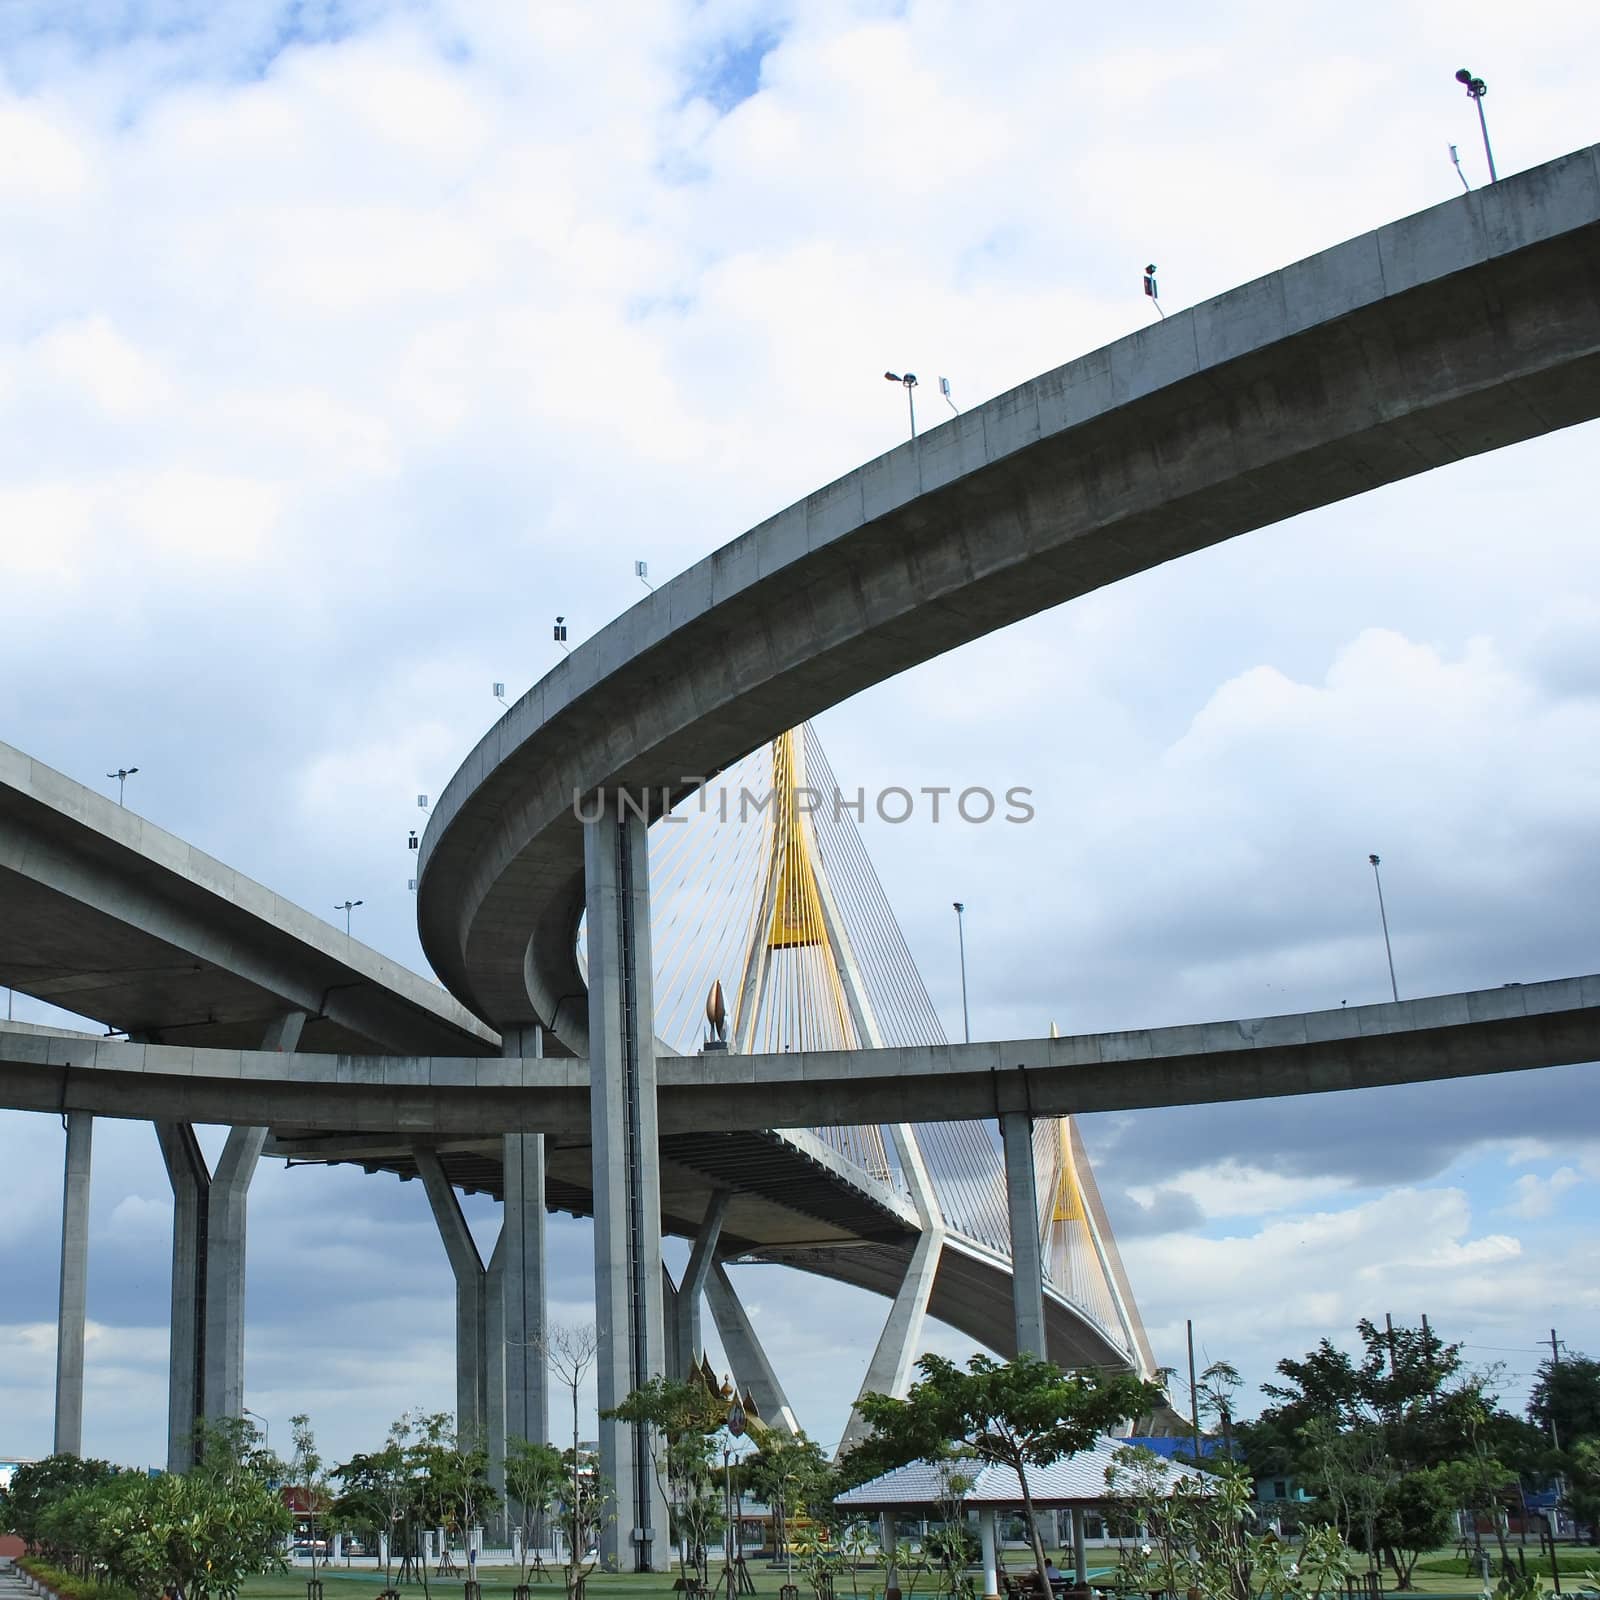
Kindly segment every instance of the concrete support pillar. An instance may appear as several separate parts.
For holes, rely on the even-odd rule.
[[[263,1127],[231,1127],[207,1193],[203,1415],[210,1420],[234,1419],[243,1416],[246,1294],[246,1233],[248,1193],[269,1130]],[[294,1052],[307,1015],[299,1010],[284,1013],[266,1026],[260,1048],[264,1051]]]
[[[894,1558],[896,1545],[893,1514],[887,1510],[879,1513],[878,1532],[879,1549],[883,1556],[885,1571],[885,1600],[900,1600],[901,1592],[898,1572]]]
[[[979,1512],[981,1555],[984,1577],[983,1600],[998,1600],[999,1589],[998,1580],[996,1511],[991,1507],[983,1507]]]
[[[504,1218],[502,1227],[504,1294],[505,1435],[541,1445],[549,1440],[549,1402],[545,1350],[547,1303],[545,1236],[546,1153],[543,1134],[514,1134],[503,1136]]]
[[[903,1282],[895,1297],[861,1387],[861,1393],[876,1392],[903,1398],[908,1387],[942,1251],[943,1231],[924,1231],[918,1238]],[[841,1457],[871,1432],[858,1410],[853,1407],[838,1449]]]
[[[456,1362],[457,1384],[456,1421],[458,1436],[475,1444],[486,1443],[485,1424],[487,1418],[486,1291],[484,1267],[454,1191],[434,1150],[419,1145],[413,1152],[454,1275],[456,1291]]]
[[[485,1273],[484,1343],[486,1416],[485,1423],[488,1479],[501,1501],[494,1515],[502,1544],[505,1526],[505,1463],[507,1436],[506,1380],[507,1374],[507,1349],[505,1335],[505,1278],[506,1232],[503,1226]]]
[[[249,1189],[269,1130],[265,1128],[232,1127],[208,1191],[204,1414],[211,1421],[242,1417],[244,1404],[244,1360],[247,1198]]]
[[[729,1200],[728,1191],[716,1190],[712,1195],[693,1246],[679,1289],[677,1308],[677,1365],[671,1376],[679,1380],[684,1377],[690,1364],[698,1364],[703,1351],[701,1327],[701,1301],[706,1289]]]
[[[1008,1113],[1000,1117],[1012,1247],[1012,1276],[1014,1323],[1017,1351],[1043,1358],[1046,1354],[1043,1287],[1043,1266],[1033,1142],[1032,1118],[1024,1113]]]
[[[594,1208],[598,1403],[602,1413],[665,1368],[652,963],[646,825],[619,794],[584,826],[589,990],[589,1055]],[[618,1510],[601,1535],[602,1564],[609,1570],[666,1570],[671,1548],[667,1507],[651,1463],[647,1429],[600,1420],[601,1471],[615,1486]]]
[[[682,1380],[684,1365],[680,1350],[679,1308],[680,1298],[678,1288],[672,1282],[670,1271],[663,1264],[662,1281],[664,1335],[664,1370],[669,1379]]]
[[[1075,1585],[1080,1589],[1086,1588],[1088,1578],[1085,1535],[1086,1509],[1078,1505],[1070,1510],[1073,1556],[1075,1572]]]
[[[169,1363],[168,1471],[186,1472],[195,1462],[195,1428],[205,1415],[206,1281],[210,1172],[192,1125],[185,1123],[156,1123],[156,1133],[173,1193],[173,1226]]]
[[[749,1393],[765,1423],[780,1433],[794,1438],[799,1432],[796,1417],[722,1262],[714,1262],[704,1285],[724,1349],[733,1368],[733,1378],[741,1393]]]
[[[66,1116],[58,1317],[54,1436],[53,1452],[81,1455],[82,1443],[85,1339],[93,1117],[76,1111]]]

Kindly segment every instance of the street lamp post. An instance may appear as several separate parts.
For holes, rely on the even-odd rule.
[[[251,1417],[262,1423],[263,1437],[263,1448],[270,1453],[270,1424],[266,1418],[246,1407],[241,1407],[241,1411],[244,1416]]]
[[[907,395],[910,424],[910,433],[912,441],[916,440],[914,397],[913,392],[918,383],[915,374],[908,372],[902,375],[887,370],[883,376],[888,381],[900,384],[904,387]]]
[[[1469,69],[1461,68],[1455,75],[1477,107],[1491,184],[1498,180],[1484,113],[1483,100],[1487,92],[1487,86],[1483,79],[1474,75]]]
[[[957,916],[958,926],[958,939],[963,1017],[964,1042],[971,1043],[964,945],[964,902],[953,902],[953,907]]]
[[[346,915],[346,932],[349,937],[351,930],[351,913],[354,908],[363,905],[365,901],[358,899],[348,899],[344,902],[336,904],[335,909],[344,911]]]
[[[1376,854],[1370,854],[1368,858],[1374,872],[1380,908],[1380,914],[1391,981],[1392,998],[1398,1003],[1398,993],[1389,932],[1379,871],[1380,857]]]
[[[124,804],[124,795],[126,779],[140,770],[136,767],[126,767],[107,774],[107,778],[115,778],[119,784],[118,801],[120,807]]]

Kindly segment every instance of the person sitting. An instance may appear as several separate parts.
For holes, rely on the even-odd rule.
[[[1055,1565],[1053,1558],[1047,1555],[1044,1572],[1045,1579],[1052,1592],[1065,1583],[1065,1579]]]

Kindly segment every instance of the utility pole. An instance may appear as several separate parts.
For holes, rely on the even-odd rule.
[[[1201,1441],[1198,1408],[1198,1396],[1195,1363],[1192,1319],[1186,1319],[1189,1378],[1189,1384],[1191,1396],[1191,1418],[1194,1441],[1194,1453],[1197,1466],[1201,1458]]]
[[[1396,1373],[1395,1344],[1395,1339],[1392,1315],[1386,1311],[1385,1318],[1387,1348],[1391,1380]]]
[[[1559,1356],[1560,1342],[1557,1337],[1556,1328],[1551,1328],[1549,1341],[1552,1351],[1552,1377],[1559,1366]],[[1554,1397],[1552,1393],[1550,1409],[1550,1425],[1553,1448],[1560,1451],[1559,1438],[1555,1415]]]

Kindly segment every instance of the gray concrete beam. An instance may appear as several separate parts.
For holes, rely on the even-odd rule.
[[[588,919],[590,1091],[596,1301],[598,1405],[603,1414],[665,1368],[653,988],[646,825],[636,816],[609,809],[583,826]],[[601,1534],[601,1560],[609,1570],[666,1568],[671,1548],[667,1507],[652,1465],[647,1429],[603,1418],[600,1422],[601,1472],[616,1486],[617,1515]]]
[[[742,1396],[747,1393],[754,1400],[763,1421],[783,1435],[795,1437],[800,1430],[796,1415],[722,1262],[715,1261],[703,1285],[726,1354],[733,1370],[733,1379]]]
[[[978,1120],[1018,1110],[1042,1116],[1312,1094],[1600,1061],[1600,974],[1330,1011],[1056,1038],[743,1057],[661,1057],[657,1065],[659,1130],[664,1136],[716,1127],[741,1129],[894,1123],[905,1113],[907,1084],[915,1083],[920,1121]],[[305,1130],[419,1133],[442,1138],[540,1131],[581,1142],[591,1128],[586,1061],[268,1054],[139,1044],[14,1031],[0,1025],[0,1108],[193,1121],[247,1120]]]
[[[80,1112],[66,1116],[55,1393],[54,1452],[81,1455],[82,1445],[90,1196],[93,1129],[93,1117]]]
[[[1045,1358],[1044,1281],[1033,1136],[1033,1119],[1023,1112],[1011,1112],[1000,1117],[1011,1241],[1013,1310],[1018,1352]]]

